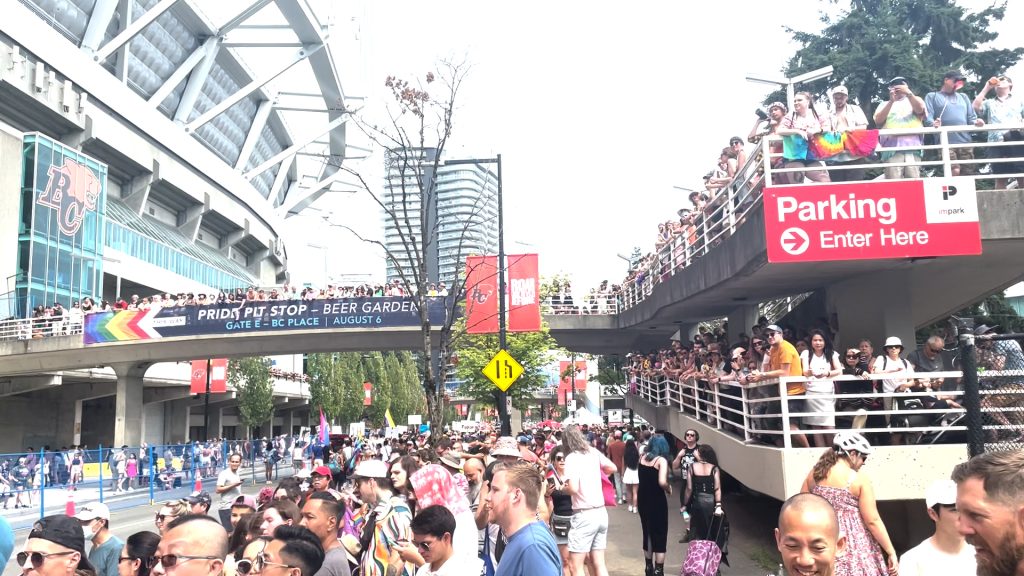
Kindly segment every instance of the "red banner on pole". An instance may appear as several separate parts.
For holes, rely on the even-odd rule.
[[[190,394],[205,394],[206,390],[207,370],[207,360],[192,360],[191,365]]]
[[[539,296],[539,286],[538,258],[537,254],[507,255],[509,284],[509,298],[507,330],[511,332],[534,332],[541,330],[541,320]]]
[[[223,393],[227,392],[227,381],[228,359],[220,358],[222,359],[212,359],[211,364],[210,389],[211,393]]]
[[[466,287],[466,331],[471,334],[494,333],[498,331],[499,318],[498,313],[498,296],[497,256],[469,256],[467,260],[466,268],[467,272]]]
[[[370,406],[372,402],[372,383],[366,380],[363,384],[364,392],[364,398],[363,402],[364,406]]]

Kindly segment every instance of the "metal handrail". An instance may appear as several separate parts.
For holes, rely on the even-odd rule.
[[[566,303],[560,298],[549,296],[542,301],[542,310],[545,314],[568,315],[613,315],[618,313],[620,309],[620,300],[618,295],[613,293],[601,293],[597,294],[588,294],[578,301],[574,297],[572,303]]]
[[[720,430],[737,434],[744,442],[751,442],[758,436],[782,438],[784,448],[792,448],[792,432],[789,426],[791,418],[812,415],[808,412],[790,413],[788,403],[779,400],[806,399],[807,395],[788,396],[786,384],[827,381],[831,383],[870,380],[907,379],[942,379],[963,377],[960,371],[943,372],[871,374],[860,377],[844,375],[833,378],[816,380],[804,377],[782,377],[749,384],[721,383],[713,386],[703,379],[691,378],[678,382],[654,375],[636,375],[630,385],[630,393],[658,406],[668,406],[701,420]],[[964,413],[964,408],[934,409],[903,409],[885,408],[880,410],[860,411],[835,410],[827,413],[838,417],[908,415],[929,415],[938,421],[931,425],[891,428],[858,428],[859,433],[930,434],[948,430],[963,431],[965,426],[949,425],[949,417]],[[851,394],[838,393],[817,394],[813,397],[837,400],[864,398],[879,400],[890,407],[898,400],[940,395],[957,399],[963,395],[962,391],[929,390],[924,392]],[[829,429],[803,429],[796,433],[807,435],[832,434],[841,428]],[[1024,395],[1024,391],[986,390],[981,395]],[[982,410],[990,414],[1012,412],[1015,408],[988,406]],[[723,393],[722,384],[732,386],[739,395]],[[1016,375],[1015,371],[1005,371],[1007,377]],[[985,372],[990,376],[998,377],[1004,374]],[[767,427],[774,420],[781,425]],[[995,425],[992,430],[1007,427]],[[937,419],[940,414],[948,418]]]
[[[694,238],[687,230],[673,236],[664,246],[654,252],[654,257],[643,269],[638,270],[637,279],[623,283],[621,298],[622,310],[636,306],[652,293],[657,285],[689,267],[695,259],[705,256],[720,242],[731,235],[744,224],[747,214],[761,203],[765,182],[772,182],[772,175],[803,172],[813,169],[808,167],[787,168],[771,166],[774,162],[783,160],[781,153],[772,151],[773,145],[778,146],[783,138],[776,136],[769,136],[762,139],[732,182],[719,191],[707,204],[713,209],[702,216]],[[876,147],[875,152],[898,151],[939,151],[939,160],[922,159],[913,163],[874,162],[850,166],[825,165],[821,170],[867,170],[898,166],[918,166],[923,169],[941,168],[939,176],[950,177],[953,164],[977,166],[1024,161],[1024,158],[987,158],[985,154],[978,154],[979,159],[951,161],[950,151],[962,148],[986,149],[1024,144],[1020,142],[977,142],[954,144],[949,142],[949,133],[1024,130],[1024,124],[1000,124],[980,126],[944,126],[938,129],[929,127],[901,129],[880,129],[879,136],[922,135],[934,135],[938,137],[938,144],[924,144],[905,147]],[[1024,178],[1024,173],[998,174],[970,174],[974,180],[987,180]],[[779,184],[771,183],[772,187],[795,186],[804,184]]]

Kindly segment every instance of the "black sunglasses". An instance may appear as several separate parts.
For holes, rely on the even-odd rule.
[[[196,559],[213,560],[222,560],[222,558],[218,556],[195,556],[187,555],[165,554],[166,555],[155,556],[149,559],[148,564],[151,567],[155,567],[158,562],[165,568],[170,568],[176,566],[180,562]]]
[[[34,568],[37,569],[41,567],[45,560],[53,556],[64,556],[74,554],[76,551],[68,551],[64,552],[51,553],[31,552],[20,552],[15,556],[19,566],[24,566],[26,560],[31,559],[31,563]]]
[[[855,359],[859,357],[859,354],[848,354],[844,357],[848,359],[854,358]]]
[[[412,542],[416,545],[419,550],[424,551],[429,551],[432,545],[435,541],[428,541],[416,542]]]

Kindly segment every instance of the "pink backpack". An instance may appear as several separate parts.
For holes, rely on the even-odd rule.
[[[689,543],[687,554],[679,576],[716,576],[722,557],[722,553],[715,541],[708,540],[696,540]]]

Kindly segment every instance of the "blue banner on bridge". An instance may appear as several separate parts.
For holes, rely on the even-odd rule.
[[[91,344],[184,336],[219,335],[246,332],[272,332],[302,330],[355,328],[360,329],[414,327],[420,327],[419,311],[414,297],[374,297],[313,300],[247,301],[240,303],[203,305],[93,313],[86,316],[84,324],[84,344]],[[439,326],[445,321],[449,307],[445,297],[427,298],[428,315],[432,325]]]

